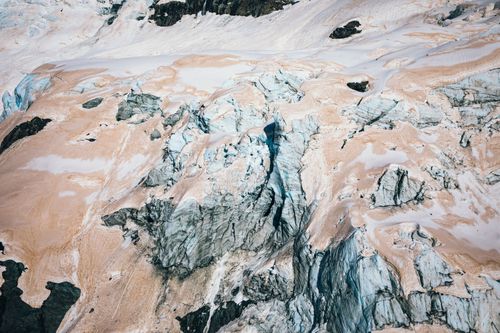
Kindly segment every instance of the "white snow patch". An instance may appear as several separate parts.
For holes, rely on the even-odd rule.
[[[223,85],[225,81],[237,74],[252,71],[252,66],[241,64],[237,64],[224,67],[198,67],[182,68],[178,69],[179,77],[182,82],[197,89],[212,92]]]
[[[53,174],[70,173],[91,173],[106,170],[112,165],[109,160],[98,158],[88,160],[73,158],[67,158],[53,154],[45,156],[35,158],[30,161],[21,169],[25,170],[42,171],[46,171]]]
[[[363,151],[352,163],[361,163],[365,165],[365,170],[383,167],[390,164],[400,164],[406,162],[408,159],[406,153],[402,152],[389,150],[382,154],[375,154],[373,151],[373,144],[369,143],[367,147]]]
[[[63,192],[59,192],[59,197],[64,197],[75,196],[76,194],[76,192],[72,191],[61,191]]]

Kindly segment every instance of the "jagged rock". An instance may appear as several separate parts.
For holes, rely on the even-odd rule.
[[[106,21],[108,25],[112,25],[115,20],[118,16],[118,13],[119,11],[122,7],[126,0],[122,0],[124,1],[114,2],[112,5],[109,9],[107,13],[111,15]]]
[[[160,130],[154,129],[150,135],[150,140],[153,141],[161,138],[161,133],[158,131]]]
[[[363,31],[356,29],[362,25],[358,21],[354,20],[349,22],[345,25],[343,27],[339,27],[334,30],[330,35],[329,37],[333,39],[342,39],[347,38],[355,34],[361,33]]]
[[[281,10],[286,5],[295,3],[295,0],[263,0],[259,1],[249,0],[232,1],[228,0],[188,0],[184,1],[173,1],[162,3],[158,1],[152,6],[154,13],[149,18],[155,21],[158,26],[170,26],[176,23],[185,15],[190,15],[200,13],[204,14],[208,12],[219,14],[226,14],[240,16],[252,16],[256,17],[268,14],[276,10]]]
[[[362,81],[360,82],[348,82],[347,85],[349,88],[359,92],[365,92],[367,91],[369,82],[367,81]]]
[[[450,176],[449,172],[448,171],[435,166],[429,166],[425,168],[425,169],[433,179],[437,180],[444,189],[454,189],[458,188],[458,184],[456,180]]]
[[[292,74],[280,70],[273,74],[267,73],[262,75],[257,79],[254,82],[255,87],[263,93],[268,102],[283,102],[294,103],[299,101],[303,98],[304,94],[299,88],[304,80]]]
[[[89,109],[94,108],[98,106],[102,103],[103,99],[102,97],[96,97],[98,98],[94,98],[82,104],[82,107],[86,109]]]
[[[156,96],[149,94],[137,94],[132,92],[127,95],[126,100],[121,102],[119,105],[118,111],[116,115],[116,120],[119,121],[126,120],[137,114],[144,115],[147,117],[151,117],[156,113],[161,113],[162,111],[160,105],[160,98]]]
[[[164,127],[172,127],[176,125],[182,118],[184,116],[184,112],[194,108],[191,106],[183,105],[173,114],[170,115],[164,119],[163,123]]]
[[[464,5],[460,4],[461,5],[457,5],[455,9],[449,12],[449,15],[445,18],[448,20],[452,20],[460,16],[464,13],[465,7]]]
[[[33,308],[22,300],[21,296],[23,292],[18,286],[18,280],[26,268],[22,263],[11,260],[0,261],[0,266],[7,268],[2,274],[4,281],[0,289],[1,293],[0,298],[0,332],[56,332],[66,313],[79,298],[81,293],[79,288],[68,282],[55,283],[53,282],[47,282],[46,288],[51,292],[40,308]]]
[[[489,173],[486,177],[486,183],[489,185],[493,185],[499,182],[500,182],[500,168]]]
[[[177,319],[180,323],[180,326],[183,333],[203,333],[209,321],[207,333],[216,333],[222,327],[239,317],[246,307],[254,302],[248,301],[244,301],[240,304],[230,301],[231,302],[224,303],[215,309],[210,317],[210,308],[207,304],[195,311],[187,314],[183,317],[177,317]]]
[[[157,4],[153,5],[154,13],[148,18],[155,21],[158,26],[170,26],[181,20],[182,17],[188,13],[187,3],[178,1],[172,1],[165,3],[161,4]]]
[[[12,130],[7,135],[2,141],[0,145],[0,154],[2,153],[17,141],[22,139],[26,137],[34,135],[41,131],[47,124],[47,123],[51,122],[51,119],[46,119],[35,117],[28,121],[22,123],[18,125]]]
[[[109,227],[116,226],[124,227],[129,219],[133,220],[138,218],[137,217],[137,209],[129,208],[123,208],[112,214],[103,216],[102,219],[104,223],[104,225]]]
[[[420,282],[424,288],[429,289],[444,285],[450,285],[453,281],[450,274],[452,271],[445,261],[434,251],[430,249],[426,249],[420,254],[416,257],[415,262],[415,268],[420,278]]]
[[[401,206],[402,204],[414,201],[419,202],[423,200],[424,192],[424,182],[408,177],[408,170],[392,164],[382,175],[377,182],[377,189],[371,196],[373,207]]]
[[[459,143],[462,148],[467,148],[470,144],[470,140],[471,134],[465,131],[461,134],[460,141]]]
[[[493,112],[498,105],[500,100],[500,69],[492,69],[492,70],[470,76],[456,83],[438,89],[438,91],[446,95],[450,103],[460,114],[462,121],[462,125],[467,126],[474,125],[476,126],[485,124],[492,120]]]
[[[41,76],[34,74],[27,74],[16,87],[13,95],[6,91],[2,97],[3,111],[0,115],[0,123],[12,113],[18,111],[26,111],[35,100],[39,94],[43,93],[50,85],[50,78]]]

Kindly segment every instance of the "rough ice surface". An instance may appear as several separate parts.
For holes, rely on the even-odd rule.
[[[424,200],[424,182],[410,177],[407,170],[396,165],[392,165],[382,174],[377,183],[377,188],[371,197],[372,203],[374,207],[400,206],[413,201],[418,202]]]
[[[50,85],[50,78],[45,77],[41,77],[35,74],[27,74],[19,83],[14,90],[13,94],[11,94],[7,91],[4,92],[2,98],[3,110],[0,114],[0,122],[1,122],[14,112],[19,111],[26,111],[35,100],[37,95],[47,89]]]
[[[43,282],[68,280],[82,290],[82,297],[61,316],[62,323],[52,331],[199,332],[441,332],[497,332],[500,325],[499,250],[499,147],[500,132],[498,38],[500,27],[499,5],[492,1],[472,0],[462,4],[443,1],[392,0],[359,2],[322,0],[205,1],[11,0],[0,3],[0,88],[4,93],[0,129],[1,138],[11,143],[17,128],[32,119],[51,119],[50,126],[11,146],[0,158],[0,253],[30,266],[14,290],[29,305],[44,302]],[[1,326],[16,317],[0,308],[0,331],[22,331]]]

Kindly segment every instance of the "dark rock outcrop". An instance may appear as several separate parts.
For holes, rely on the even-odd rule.
[[[86,109],[89,109],[94,108],[98,106],[102,103],[103,99],[102,97],[96,97],[98,98],[94,98],[82,104],[82,107]]]
[[[117,17],[118,17],[118,13],[126,1],[127,0],[121,0],[121,1],[113,3],[112,6],[108,9],[108,13],[111,15],[106,21],[108,25],[112,25]]]
[[[126,100],[120,103],[118,109],[116,116],[117,121],[127,120],[136,115],[141,115],[144,117],[142,121],[152,116],[156,113],[161,113],[162,111],[160,105],[161,101],[159,97],[149,94],[137,94],[132,92],[127,95]]]
[[[4,282],[0,288],[1,292],[0,299],[0,332],[30,332],[39,332],[43,333],[56,332],[66,313],[71,307],[80,297],[80,289],[68,282],[57,283],[51,282],[47,282],[46,288],[50,290],[50,294],[40,308],[33,308],[22,300],[21,296],[23,292],[18,286],[18,280],[22,274],[26,269],[22,263],[11,260],[0,261],[0,266],[7,268],[2,274]]]
[[[348,82],[347,85],[349,88],[359,92],[366,92],[368,89],[368,81],[363,81],[359,82]]]
[[[5,137],[0,145],[0,154],[2,153],[17,141],[22,139],[26,137],[34,135],[41,131],[52,119],[46,119],[35,117],[29,121],[22,123],[18,125]]]
[[[248,301],[244,301],[239,304],[232,301],[222,304],[215,309],[210,317],[210,308],[207,304],[193,312],[189,313],[183,317],[177,317],[177,319],[180,323],[180,326],[183,333],[203,333],[209,321],[207,333],[216,333],[222,327],[239,317],[245,308],[254,302]]]
[[[344,39],[352,36],[352,35],[361,33],[363,31],[358,29],[361,25],[359,21],[355,20],[349,22],[345,25],[343,27],[339,27],[334,30],[330,35],[329,37],[333,39]]]
[[[161,138],[161,133],[156,129],[155,129],[151,132],[150,136],[150,140],[153,141],[157,140]]]
[[[461,136],[460,139],[459,143],[462,148],[466,148],[470,146],[470,138],[471,136],[469,132],[464,131]]]
[[[449,15],[444,19],[452,20],[460,16],[464,13],[465,7],[464,5],[457,5],[455,9],[449,12]]]
[[[237,1],[223,0],[186,0],[185,2],[177,1],[172,1],[165,3],[161,3],[156,2],[152,7],[154,11],[150,17],[158,26],[170,26],[176,23],[185,15],[189,15],[201,13],[204,14],[208,12],[219,14],[226,14],[236,16],[252,16],[256,17],[268,14],[274,11],[283,9],[284,5],[292,4],[296,2],[295,0],[241,0]]]

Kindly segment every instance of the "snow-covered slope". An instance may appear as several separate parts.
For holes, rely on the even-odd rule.
[[[4,268],[1,304],[25,304],[25,308],[0,308],[0,330],[25,329],[15,318],[21,317],[50,331],[179,332],[320,332],[419,331],[498,332],[499,323],[500,235],[500,151],[500,33],[500,6],[491,1],[302,0],[265,16],[253,17],[208,14],[188,15],[171,27],[160,27],[150,20],[151,4],[143,0],[127,0],[120,6],[94,1],[47,1],[5,1],[0,4],[0,90],[4,92],[0,120],[0,240],[5,248],[0,263]],[[344,39],[329,38],[333,30],[356,20],[361,32]]]

